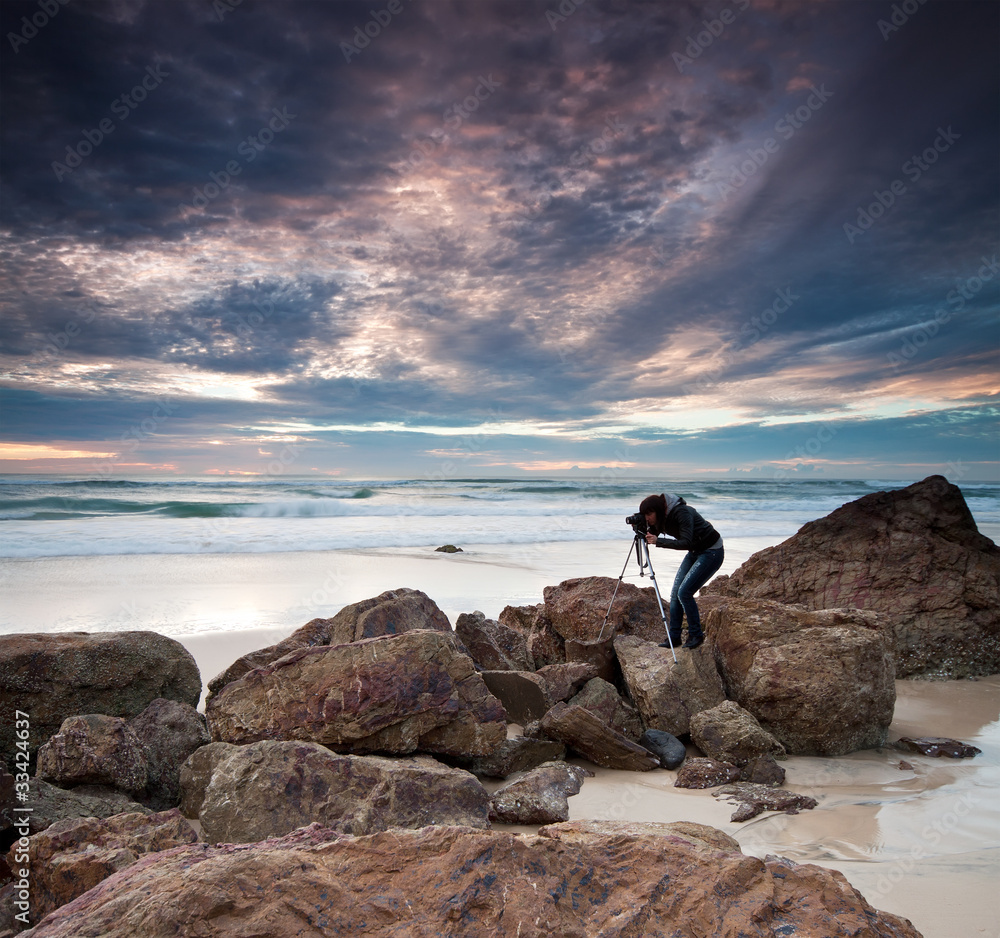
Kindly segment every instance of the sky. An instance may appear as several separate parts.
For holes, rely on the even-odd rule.
[[[96,477],[215,474],[379,478],[636,475],[681,477],[917,479],[939,471],[955,482],[1000,480],[997,422],[1000,283],[1000,4],[975,0],[647,2],[636,0],[2,0],[0,13],[0,471]]]

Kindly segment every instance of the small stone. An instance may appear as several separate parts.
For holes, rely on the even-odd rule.
[[[463,549],[454,545],[449,544],[436,548],[436,552],[441,552],[450,553],[463,552]]]
[[[980,749],[976,747],[951,738],[933,737],[922,737],[918,738],[902,737],[897,742],[897,748],[915,752],[934,757],[965,758],[971,758],[981,753]]]

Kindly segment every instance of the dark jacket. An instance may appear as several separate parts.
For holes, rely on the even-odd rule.
[[[699,553],[710,548],[719,540],[720,536],[716,529],[694,509],[687,505],[683,498],[678,497],[667,513],[665,529],[662,531],[651,529],[652,533],[658,534],[656,547],[693,551]],[[672,537],[661,537],[664,533]]]

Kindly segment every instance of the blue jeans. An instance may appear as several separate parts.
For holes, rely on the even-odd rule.
[[[724,548],[699,552],[687,552],[676,574],[671,593],[669,627],[670,639],[675,645],[680,643],[683,617],[687,617],[689,639],[701,636],[702,632],[699,611],[694,597],[696,592],[718,571],[724,561]]]

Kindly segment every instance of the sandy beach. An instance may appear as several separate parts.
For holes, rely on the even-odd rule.
[[[737,838],[746,853],[761,856],[772,853],[842,871],[875,907],[909,918],[926,938],[999,935],[1000,903],[994,886],[1000,873],[1000,676],[965,682],[898,681],[896,710],[889,741],[904,735],[949,736],[977,745],[983,753],[972,760],[933,759],[888,748],[833,759],[792,757],[786,761],[786,788],[817,798],[819,807],[796,816],[766,815],[740,825],[729,822],[734,807],[707,792],[675,789],[675,772],[630,773],[600,769],[570,801],[570,819],[691,820],[713,825]],[[330,616],[345,605],[401,585],[424,590],[454,622],[458,614],[478,609],[494,618],[506,604],[540,603],[544,587],[574,576],[619,576],[626,561],[629,542],[582,542],[525,547],[464,545],[463,554],[445,554],[419,547],[270,554],[73,557],[0,562],[0,632],[149,629],[178,638],[195,656],[205,683],[245,652],[274,643],[315,616]],[[770,542],[757,537],[728,541],[725,574]],[[668,595],[678,557],[661,550],[652,556],[662,594]],[[648,587],[633,559],[625,570],[629,582]]]

